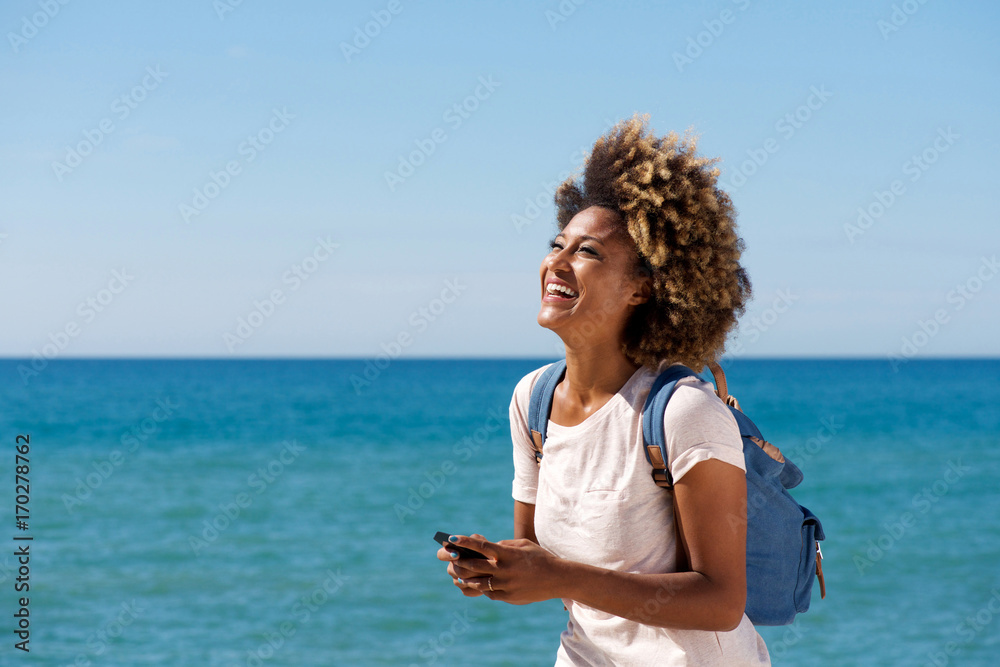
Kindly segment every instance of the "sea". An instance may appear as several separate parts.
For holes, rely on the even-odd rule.
[[[460,595],[435,555],[434,532],[480,533],[493,540],[512,537],[512,456],[507,411],[515,382],[548,359],[320,360],[104,359],[0,360],[0,577],[0,665],[295,665],[552,665],[567,615],[559,600],[516,606]],[[826,598],[815,588],[810,609],[789,626],[760,628],[775,665],[1000,665],[1000,360],[822,360],[733,358],[725,363],[730,391],[767,437],[800,467],[806,477],[793,495],[823,521]]]

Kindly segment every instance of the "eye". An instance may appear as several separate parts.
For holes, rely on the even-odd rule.
[[[576,250],[579,252],[585,253],[594,257],[600,257],[600,254],[591,246],[582,245]],[[549,242],[549,246],[552,251],[558,249],[560,250],[564,248],[563,242],[554,239]]]

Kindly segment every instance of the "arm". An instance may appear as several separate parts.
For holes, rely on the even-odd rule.
[[[514,507],[514,538],[517,539],[525,538],[536,544],[538,543],[534,527],[534,519],[535,505],[515,500]]]
[[[745,531],[746,484],[744,471],[718,460],[707,460],[696,465],[674,486],[681,532],[689,554],[690,572],[648,575],[615,572],[576,563],[567,564],[564,569],[567,597],[600,610],[647,624],[674,628],[726,631],[736,628],[742,619],[746,602]]]
[[[599,610],[649,625],[682,629],[729,631],[739,625],[744,611],[746,594],[745,571],[746,490],[745,473],[737,467],[718,460],[710,459],[696,464],[675,485],[675,496],[683,539],[687,546],[692,571],[661,574],[639,574],[609,570],[558,558],[526,538],[492,543],[477,537],[460,537],[457,544],[484,552],[491,559],[453,562],[449,567],[471,587],[494,599],[516,604],[523,604],[557,597],[571,599]],[[488,591],[488,581],[492,575],[493,592]]]

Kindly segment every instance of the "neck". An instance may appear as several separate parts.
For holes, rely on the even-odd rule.
[[[619,391],[639,367],[631,362],[621,350],[621,341],[616,340],[581,348],[566,347],[566,381],[568,391],[579,399],[580,404],[585,405]]]

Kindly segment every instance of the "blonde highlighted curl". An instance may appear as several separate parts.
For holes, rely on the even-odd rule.
[[[623,353],[636,364],[656,368],[662,360],[679,361],[698,371],[722,354],[728,333],[734,327],[751,296],[750,279],[739,261],[745,245],[736,230],[735,211],[728,195],[718,188],[717,160],[696,155],[697,138],[686,132],[682,139],[675,132],[657,138],[648,127],[648,114],[617,122],[609,132],[598,139],[586,161],[581,183],[574,175],[561,184],[555,195],[558,225],[561,231],[579,211],[597,205],[617,211],[638,251],[637,269],[649,272],[653,280],[650,300],[636,308],[626,328]]]

